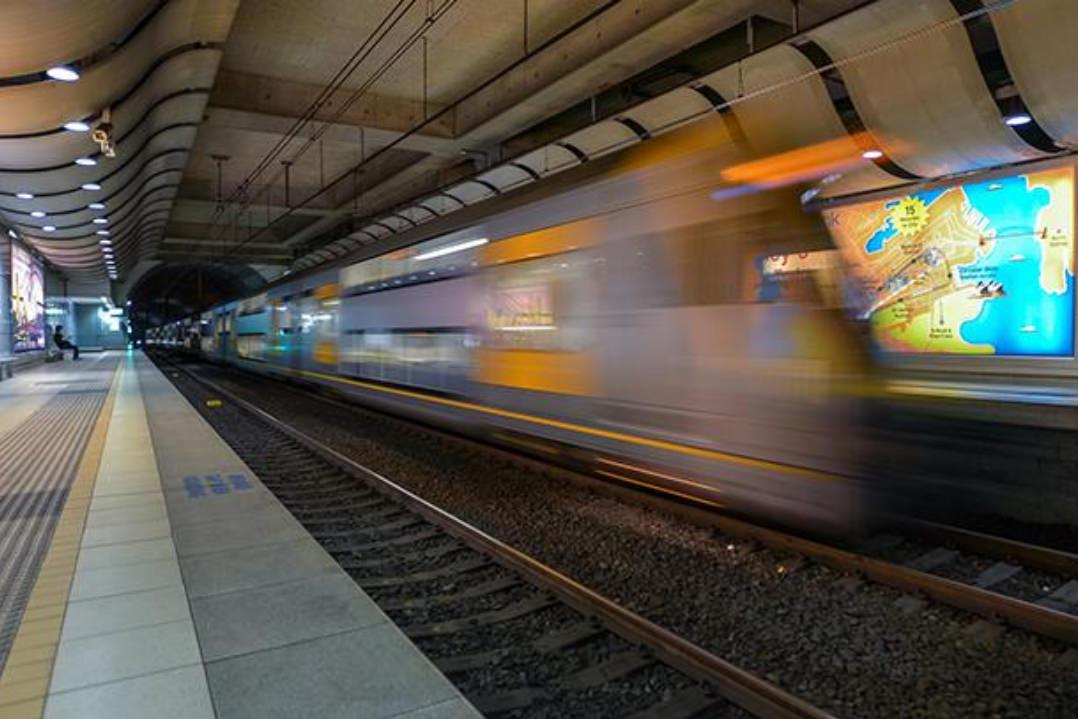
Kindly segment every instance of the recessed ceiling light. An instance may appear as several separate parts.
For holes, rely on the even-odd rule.
[[[46,75],[52,79],[64,82],[75,82],[80,78],[80,74],[75,66],[69,65],[57,65],[46,70]]]
[[[46,216],[46,213],[42,211],[36,210],[38,211],[33,211],[29,214],[35,218],[42,218]]]
[[[97,183],[91,183],[86,183],[81,186],[83,190],[92,191],[97,191],[101,190],[101,186]]]
[[[91,209],[98,210],[105,209],[105,204],[99,202],[89,203],[88,208]]]
[[[18,192],[15,196],[19,199],[33,199],[34,197],[33,193],[23,192]]]
[[[883,157],[883,152],[877,149],[871,149],[863,152],[862,155],[863,158],[869,160],[874,160],[879,159]]]
[[[111,240],[107,239],[98,240],[101,245],[110,245],[112,244]],[[107,231],[102,231],[106,232],[107,235]]]
[[[90,125],[83,121],[69,121],[63,125],[64,129],[71,132],[86,132],[90,130]]]
[[[7,232],[8,236],[13,239],[17,239],[18,237],[17,233],[13,230],[8,228]]]
[[[1022,113],[1019,113],[1007,116],[1004,119],[1005,124],[1013,127],[1025,125],[1032,122],[1032,118],[1030,115]]]
[[[56,227],[51,225],[47,225],[42,228],[45,232],[51,232],[55,231]]]
[[[103,217],[96,217],[91,221],[95,224],[106,224],[108,223],[108,219]]]
[[[97,164],[97,162],[95,159],[88,157],[80,157],[75,160],[75,164],[82,166],[93,166]]]
[[[105,229],[97,230],[96,234],[100,236],[106,236],[110,234],[110,231]],[[107,240],[103,240],[102,242],[108,242]]]

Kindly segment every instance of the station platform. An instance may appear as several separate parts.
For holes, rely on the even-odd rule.
[[[0,572],[10,647],[0,645],[0,716],[7,718],[275,717],[451,719],[481,716],[291,516],[150,361],[139,352],[125,352],[40,367],[0,386]]]

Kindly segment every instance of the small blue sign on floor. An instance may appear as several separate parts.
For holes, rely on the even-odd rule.
[[[220,474],[215,473],[202,476],[192,475],[184,477],[184,487],[189,498],[196,498],[214,495],[223,495],[252,489],[252,485],[246,476],[242,474],[230,474],[224,477]]]

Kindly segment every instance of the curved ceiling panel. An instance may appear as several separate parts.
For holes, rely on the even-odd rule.
[[[119,272],[134,266],[161,237],[204,112],[221,57],[220,46],[227,34],[239,0],[170,0],[160,5],[147,3],[134,28],[127,27],[128,38],[101,60],[86,65],[78,82],[0,86],[0,104],[6,110],[0,118],[0,215],[59,269],[86,277],[104,277],[107,273],[102,244],[109,244]],[[110,110],[111,136],[116,156],[108,158],[86,132],[56,131],[63,122],[83,118],[90,126],[102,121],[105,109]],[[69,3],[44,3],[64,7],[65,17],[79,16]],[[87,158],[97,163],[87,166],[75,165],[76,158]],[[0,57],[9,45],[0,41]],[[78,49],[64,50],[67,58]]]
[[[531,168],[541,176],[548,174],[558,168],[579,163],[571,151],[557,144],[553,144],[538,148],[515,159],[517,163]]]
[[[866,126],[897,163],[922,177],[934,177],[966,169],[997,165],[1044,156],[1024,143],[1002,120],[995,103],[987,89],[965,31],[948,0],[929,0],[913,3],[884,2],[876,4],[811,33],[841,66],[840,71]],[[913,37],[903,43],[895,38]]]
[[[73,118],[80,118],[94,115],[136,86],[141,77],[157,63],[165,61],[170,55],[180,55],[206,45],[219,45],[226,38],[232,15],[238,2],[199,0],[172,0],[164,10],[153,18],[149,26],[120,51],[103,62],[87,69],[77,83],[50,82],[2,88],[5,110],[0,119],[0,135],[52,129]]]
[[[165,151],[186,151],[193,143],[195,128],[188,124],[153,128],[148,137],[138,144],[127,143],[122,150],[118,149],[116,158],[102,159],[93,166],[66,165],[61,169],[38,171],[31,170],[15,172],[0,170],[0,187],[22,187],[40,198],[55,196],[59,193],[76,192],[86,183],[97,183],[103,185],[121,174],[126,169]]]
[[[93,55],[127,35],[159,4],[159,0],[128,0],[122,3],[111,0],[35,0],[31,2],[16,2],[0,3],[0,27],[4,28],[5,37],[0,52],[0,79],[40,72],[50,67]]]
[[[699,92],[689,87],[682,87],[645,102],[626,113],[653,134],[661,133],[679,125],[689,118],[702,116],[713,110],[712,104]]]
[[[1078,64],[1078,3],[1047,0],[1026,0],[1005,7],[994,14],[992,19],[1006,61],[1023,99],[1038,121],[1056,142],[1073,146],[1078,144],[1078,95],[1074,91],[1073,70]]]
[[[506,164],[495,168],[479,176],[483,180],[499,188],[500,192],[507,192],[518,186],[526,184],[534,179],[534,175],[530,173],[527,165]]]
[[[219,51],[207,49],[173,57],[154,68],[152,72],[141,80],[133,93],[121,103],[112,105],[110,120],[119,143],[136,127],[148,121],[149,115],[165,105],[174,109],[176,102],[201,98],[203,105],[213,82],[219,60]],[[51,131],[29,135],[0,135],[0,163],[8,167],[28,167],[56,164],[96,149],[86,132],[68,132],[61,125]],[[91,126],[101,119],[101,110],[89,116],[69,119],[84,121]]]
[[[631,129],[620,122],[612,121],[607,121],[592,125],[565,138],[566,145],[577,148],[590,160],[615,150],[627,147],[640,141],[640,137]]]

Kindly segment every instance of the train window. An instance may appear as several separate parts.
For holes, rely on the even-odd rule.
[[[255,335],[241,335],[237,337],[236,344],[237,355],[242,358],[246,359],[260,361],[265,359],[265,337],[262,333]]]
[[[377,380],[438,389],[452,389],[467,373],[471,335],[465,328],[431,328],[421,329],[368,330],[350,333],[347,350],[343,363],[344,369],[354,375]]]
[[[579,351],[588,346],[595,309],[595,273],[605,258],[592,252],[577,251],[493,267],[489,269],[486,295],[484,344],[492,348],[540,350]]]

